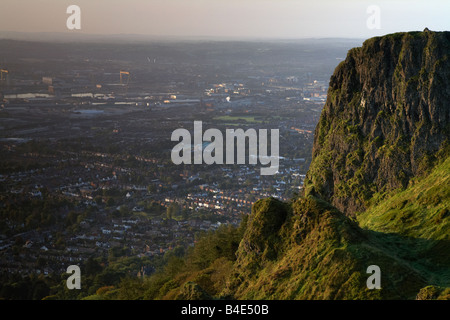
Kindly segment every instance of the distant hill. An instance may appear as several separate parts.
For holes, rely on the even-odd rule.
[[[156,34],[95,34],[78,31],[69,30],[62,32],[27,32],[5,31],[0,30],[0,40],[11,40],[41,42],[75,42],[98,43],[136,43],[159,42],[173,42],[177,43],[194,42],[253,42],[268,43],[272,42],[287,43],[296,43],[300,42],[306,44],[315,45],[331,43],[341,43],[345,45],[353,45],[356,43],[362,43],[363,39],[357,38],[268,38],[246,37],[194,36],[163,36]]]

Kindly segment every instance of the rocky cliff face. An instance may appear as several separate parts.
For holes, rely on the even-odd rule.
[[[375,193],[384,193],[394,189],[407,187],[411,178],[426,173],[436,158],[448,146],[450,109],[450,32],[432,32],[427,30],[422,32],[399,33],[370,39],[364,42],[362,47],[350,50],[346,59],[336,69],[330,80],[327,102],[322,112],[319,124],[316,128],[312,162],[305,184],[306,194],[316,195],[329,202],[348,215],[364,210]]]

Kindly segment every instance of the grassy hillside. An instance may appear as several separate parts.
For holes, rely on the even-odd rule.
[[[392,234],[360,228],[356,222],[347,217],[329,204],[311,196],[299,199],[292,206],[292,210],[279,228],[273,228],[270,234],[259,234],[253,227],[254,222],[261,213],[252,213],[254,219],[250,219],[248,227],[237,253],[238,257],[228,290],[238,299],[414,299],[422,288],[428,285],[447,286],[448,257],[430,256],[426,250],[419,251],[423,248],[439,248],[445,251],[444,244],[424,239],[410,239],[397,234]],[[368,265],[377,264],[381,270],[382,290],[367,290],[366,281],[369,276],[366,272]],[[263,248],[255,248],[251,238],[268,239],[276,239],[275,245],[269,243]],[[273,199],[264,199],[265,212],[270,212],[270,206],[266,204],[277,201]],[[275,248],[270,257],[264,254],[270,247]],[[281,204],[272,204],[274,208]],[[437,260],[442,264],[436,266]],[[279,213],[280,209],[272,211]],[[416,254],[420,251],[422,256]],[[260,219],[257,224],[262,224]]]
[[[450,157],[435,167],[429,175],[421,179],[415,179],[407,189],[400,191],[373,205],[365,212],[358,214],[358,221],[363,228],[373,231],[373,237],[383,244],[384,248],[399,258],[406,260],[411,267],[418,271],[427,279],[429,284],[450,287]],[[378,201],[373,198],[373,202]]]
[[[409,187],[396,193],[380,201],[378,198],[383,195],[376,195],[372,200],[373,205],[369,207],[366,211],[357,215],[358,220],[362,227],[373,230],[388,233],[399,233],[405,236],[433,240],[445,240],[450,241],[450,219],[446,219],[450,214],[450,157],[435,167],[431,173],[424,178],[411,180]]]

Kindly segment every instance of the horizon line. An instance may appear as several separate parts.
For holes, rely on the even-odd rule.
[[[224,36],[202,35],[191,36],[169,35],[157,35],[145,34],[127,33],[107,34],[75,32],[68,31],[64,32],[40,31],[33,32],[15,31],[0,31],[0,40],[11,40],[37,42],[59,42],[86,41],[99,40],[99,38],[104,38],[103,41],[112,40],[127,40],[144,42],[149,41],[171,42],[176,41],[180,42],[199,41],[221,42],[222,41],[234,41],[238,42],[247,41],[255,42],[286,41],[319,40],[342,40],[363,41],[372,37],[353,37],[337,36],[283,37],[268,37],[246,36]],[[36,38],[36,35],[41,35],[45,38]],[[372,36],[376,37],[377,35]]]

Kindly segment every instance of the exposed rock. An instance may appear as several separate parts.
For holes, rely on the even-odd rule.
[[[364,42],[362,47],[350,50],[345,61],[339,64],[331,78],[326,104],[315,132],[312,162],[305,185],[306,194],[317,195],[330,202],[344,213],[351,215],[366,208],[368,200],[377,192],[383,193],[394,189],[407,187],[411,178],[427,172],[438,151],[448,144],[450,109],[450,32],[434,32],[426,30],[422,32],[398,33],[370,39]]]
[[[450,289],[445,289],[435,286],[434,287],[433,285],[422,288],[417,295],[416,300],[450,300]]]

